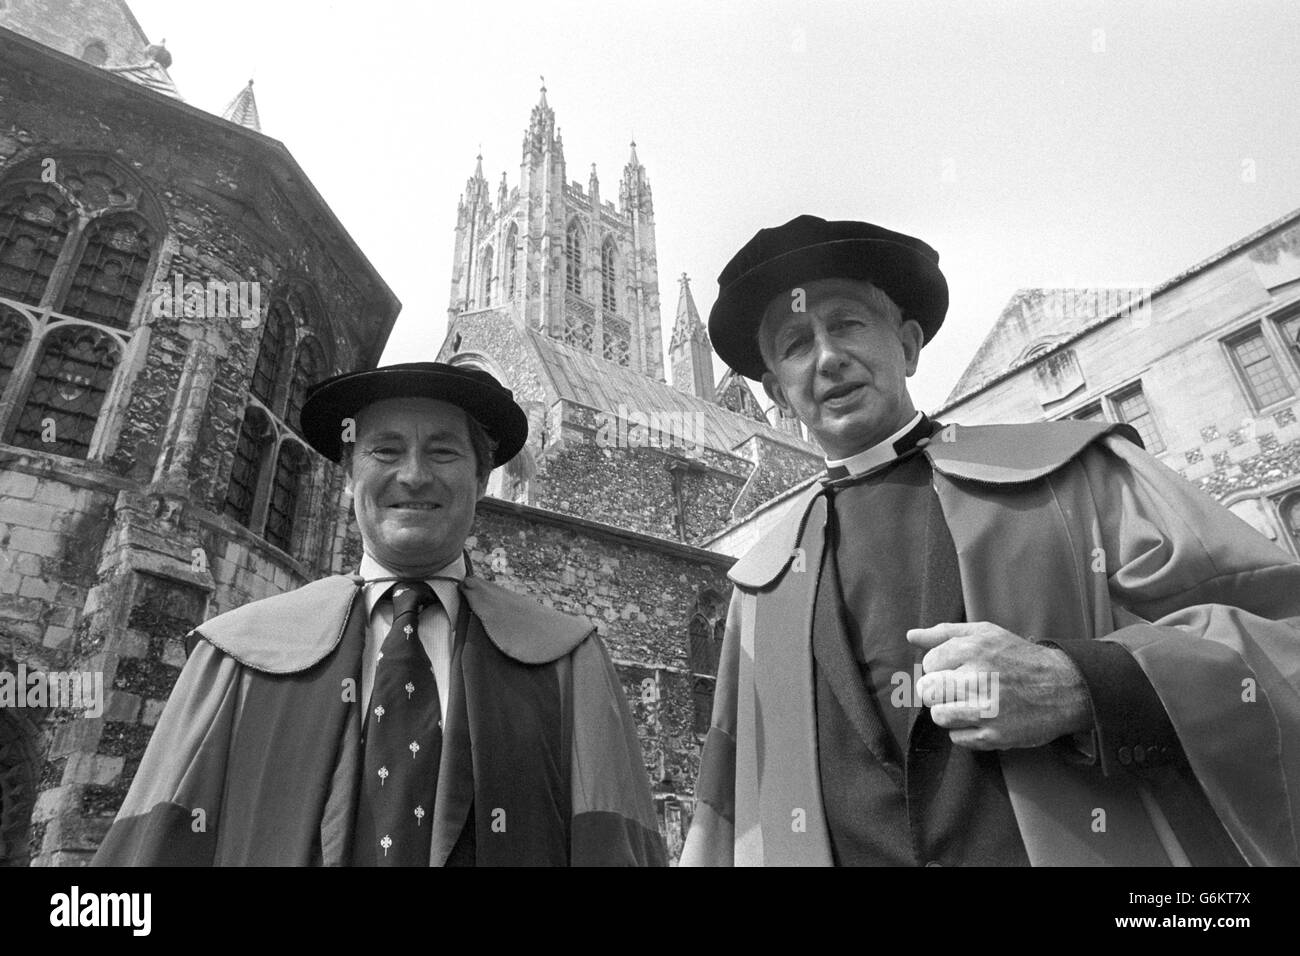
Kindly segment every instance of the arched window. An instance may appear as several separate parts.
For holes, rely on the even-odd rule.
[[[486,245],[483,250],[480,259],[480,308],[490,307],[492,303],[492,295],[494,252],[492,245]]]
[[[607,239],[603,245],[602,250],[602,308],[607,311],[616,311],[617,307],[616,276],[616,249],[612,239]]]
[[[62,310],[65,314],[98,322],[121,330],[128,327],[151,256],[153,240],[148,223],[137,214],[101,217],[87,231],[86,244],[75,272]]]
[[[0,295],[33,305],[40,304],[55,264],[67,238],[72,210],[65,200],[52,190],[30,184],[23,184],[0,201]]]
[[[703,614],[695,613],[688,627],[690,647],[690,668],[692,673],[699,675],[716,676],[718,662],[713,643],[713,626]]]
[[[107,52],[105,46],[102,42],[96,40],[89,43],[84,47],[81,59],[86,62],[94,66],[103,66],[107,60]]]
[[[250,387],[253,394],[270,408],[274,405],[275,394],[285,368],[292,359],[292,348],[295,332],[293,319],[285,300],[276,299],[268,310]]]
[[[119,344],[108,334],[88,326],[68,324],[59,326],[46,335],[28,396],[19,416],[12,440],[14,444],[77,458],[86,457],[105,394],[120,356]]]
[[[512,302],[516,294],[516,288],[518,268],[518,229],[512,224],[508,232],[505,250],[506,286],[506,296]]]
[[[712,589],[706,589],[699,594],[688,625],[689,645],[689,665],[692,676],[692,691],[695,733],[701,737],[707,734],[711,719],[715,684],[725,623],[722,616],[722,596]]]
[[[713,705],[715,679],[703,677],[693,677],[692,685],[693,733],[701,738],[706,737],[710,727]]]
[[[268,446],[273,434],[272,427],[264,412],[255,405],[248,405],[246,409],[236,446],[226,498],[224,511],[241,524],[248,526],[252,519],[257,490]]]
[[[31,332],[30,322],[22,315],[11,307],[0,305],[0,394],[2,394],[17,364],[18,357],[30,338]]]
[[[56,154],[32,159],[9,170],[0,188],[0,301],[0,314],[8,316],[0,326],[0,377],[24,396],[0,429],[16,443],[32,449],[79,458],[88,458],[97,420],[130,336],[125,334],[139,309],[166,223],[160,208],[134,174],[109,157],[92,154]]]
[[[577,295],[582,295],[582,258],[583,236],[581,225],[575,220],[569,225],[566,235],[566,287],[568,291]]]
[[[304,340],[299,347],[286,410],[286,423],[295,431],[301,433],[300,415],[308,388],[323,378],[325,366],[320,345],[317,339],[313,336]]]
[[[275,468],[266,520],[265,536],[268,542],[285,551],[291,551],[294,519],[308,460],[304,446],[293,440],[285,440],[281,445]]]

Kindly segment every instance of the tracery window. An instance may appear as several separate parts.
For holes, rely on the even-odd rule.
[[[257,406],[251,405],[246,408],[235,450],[234,459],[225,502],[225,512],[246,527],[250,522],[255,502],[259,475],[265,455],[265,451],[273,432],[268,416]]]
[[[576,295],[582,295],[582,257],[583,233],[580,225],[576,220],[569,225],[566,235],[566,289]]]
[[[297,556],[302,550],[302,536],[296,522],[302,511],[298,503],[308,492],[315,477],[314,458],[296,436],[301,434],[301,413],[309,388],[332,373],[327,338],[316,333],[325,327],[323,311],[315,294],[306,284],[294,283],[270,298],[249,387],[250,395],[235,450],[226,494],[225,513],[284,551]]]
[[[72,207],[51,187],[28,184],[23,184],[0,203],[0,295],[33,305],[39,305],[69,231]]]
[[[480,308],[487,308],[491,306],[492,302],[493,267],[494,251],[492,245],[486,245],[483,250],[480,260],[480,285],[481,289],[480,302]]]
[[[113,372],[121,356],[117,340],[93,327],[64,323],[45,335],[33,382],[13,433],[12,444],[78,458],[85,458]]]
[[[301,490],[302,480],[307,464],[306,449],[294,439],[286,438],[280,447],[270,494],[265,536],[270,543],[286,551],[291,549],[294,518]]]
[[[616,251],[612,240],[607,239],[602,248],[602,308],[607,311],[615,311],[617,307],[616,276]]]
[[[506,254],[506,295],[512,301],[516,295],[518,267],[518,230],[513,224],[509,230],[507,237]]]
[[[0,183],[0,390],[7,392],[8,419],[0,422],[0,435],[17,446],[83,459],[97,453],[92,446],[99,418],[132,334],[131,323],[144,312],[145,291],[161,241],[164,219],[154,199],[134,175],[108,157],[89,154],[44,156],[13,168]]]

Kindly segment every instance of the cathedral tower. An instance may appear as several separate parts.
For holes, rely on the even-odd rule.
[[[593,163],[586,187],[567,179],[562,137],[542,86],[539,103],[534,106],[522,144],[519,186],[509,190],[504,175],[494,194],[483,174],[481,155],[458,204],[448,325],[460,316],[485,310],[498,310],[521,328],[537,330],[552,338],[661,381],[664,377],[653,206],[649,182],[633,145],[619,188],[619,206],[601,198],[599,180]]]

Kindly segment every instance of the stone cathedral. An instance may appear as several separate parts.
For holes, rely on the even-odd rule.
[[[307,386],[327,376],[377,365],[401,304],[285,146],[262,130],[251,82],[239,89],[221,116],[188,104],[168,73],[172,54],[146,36],[124,0],[3,0],[0,12],[0,865],[80,865],[89,860],[122,801],[185,658],[183,636],[212,615],[356,566],[361,548],[340,470],[305,447],[296,418]],[[665,348],[650,180],[633,147],[614,201],[603,199],[594,168],[585,186],[569,180],[560,132],[543,90],[524,131],[518,185],[488,183],[479,163],[455,211],[447,338],[435,357],[489,370],[513,389],[530,416],[530,443],[512,464],[495,472],[468,545],[475,572],[594,623],[611,651],[636,717],[664,838],[675,857],[690,817],[701,735],[707,730],[731,558],[710,543],[819,468],[819,457],[790,421],[768,420],[742,379],[714,381],[709,343],[684,274]],[[56,674],[102,686],[92,705],[56,691]],[[13,696],[18,676],[47,675],[46,690]]]

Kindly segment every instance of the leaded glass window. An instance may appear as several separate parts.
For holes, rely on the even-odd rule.
[[[292,541],[293,523],[301,487],[302,478],[306,465],[306,456],[303,447],[293,440],[287,440],[282,443],[276,464],[266,522],[265,536],[268,542],[285,551],[289,551]]]
[[[576,221],[570,224],[566,236],[566,287],[568,291],[577,295],[582,295],[582,253],[583,237],[580,225]]]
[[[150,230],[144,220],[134,216],[110,216],[95,221],[88,229],[86,243],[62,309],[65,314],[98,322],[119,329],[128,328],[151,255]]]
[[[13,444],[76,458],[86,458],[104,398],[120,355],[118,344],[110,335],[93,328],[77,325],[64,325],[48,333],[43,344],[31,388],[15,428]]]
[[[33,305],[40,303],[69,230],[70,209],[60,196],[43,192],[24,192],[0,201],[0,295]]]
[[[263,412],[255,406],[249,405],[246,409],[236,445],[224,511],[241,524],[248,526],[251,521],[262,466],[271,432],[270,424]]]

